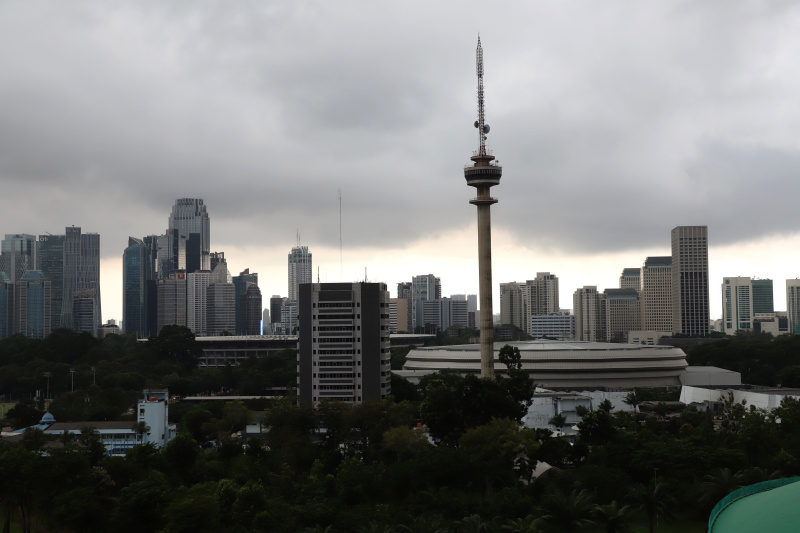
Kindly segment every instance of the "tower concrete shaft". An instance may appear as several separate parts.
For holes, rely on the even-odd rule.
[[[483,75],[483,53],[479,38],[476,54],[476,67],[478,79],[478,119],[474,125],[479,131],[479,150],[475,152],[471,158],[473,165],[465,167],[464,174],[468,185],[476,188],[478,196],[469,202],[477,206],[478,218],[479,287],[480,317],[481,378],[494,379],[493,307],[491,253],[491,223],[490,206],[498,201],[490,196],[490,188],[499,184],[503,169],[494,161],[494,157],[484,145],[490,127],[485,122]]]

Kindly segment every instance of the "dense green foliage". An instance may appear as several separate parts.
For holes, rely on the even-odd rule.
[[[755,385],[774,386],[778,384],[785,386],[800,386],[800,373],[796,367],[800,367],[800,335],[783,335],[772,340],[768,338],[728,338],[704,344],[684,348],[689,364],[695,366],[716,366],[741,373],[742,382]]]
[[[172,403],[170,418],[180,423],[180,434],[161,451],[147,445],[134,447],[126,457],[106,457],[95,435],[87,428],[78,439],[48,439],[39,432],[29,432],[20,443],[0,445],[0,495],[6,524],[15,521],[31,532],[31,519],[48,531],[278,532],[525,531],[627,531],[678,518],[688,531],[702,531],[708,512],[719,498],[740,486],[777,476],[800,475],[800,401],[787,399],[769,415],[726,398],[719,413],[612,412],[607,404],[584,414],[574,444],[544,431],[521,428],[532,385],[525,372],[519,372],[519,352],[508,346],[500,352],[508,376],[492,381],[445,372],[426,377],[418,386],[393,377],[394,398],[352,406],[326,401],[316,408],[299,404],[294,397],[248,404],[234,402]],[[238,393],[259,380],[270,384],[291,383],[295,353],[291,351],[228,369],[191,369],[184,349],[163,352],[119,336],[101,341],[68,337],[87,351],[49,352],[45,341],[31,342],[15,338],[0,343],[0,380],[7,379],[6,366],[42,388],[42,371],[52,371],[53,412],[86,417],[102,408],[124,413],[126,394],[140,390],[125,387],[121,376],[137,374],[136,387],[182,384],[186,394],[224,390]],[[675,393],[637,388],[627,399],[632,409],[645,400],[670,400]],[[235,433],[257,417],[268,431],[242,443]],[[65,357],[76,370],[75,393],[69,392],[69,374],[57,378],[53,366]],[[30,419],[40,416],[39,406],[20,403],[8,415]],[[554,467],[536,478],[531,474],[543,461]],[[97,370],[97,386],[92,385],[91,365]],[[200,448],[207,441],[215,441],[215,447]]]

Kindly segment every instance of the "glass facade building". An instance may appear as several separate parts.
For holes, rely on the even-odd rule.
[[[134,334],[139,338],[144,338],[148,336],[146,317],[147,309],[147,290],[145,274],[145,246],[144,241],[129,237],[128,246],[123,253],[123,325],[125,334]]]
[[[51,283],[51,324],[53,329],[60,328],[63,302],[63,275],[65,235],[51,235],[39,235],[37,247],[38,263],[38,268]]]
[[[22,276],[15,288],[15,316],[16,324],[15,332],[20,333],[28,337],[43,338],[50,334],[51,330],[50,314],[51,292],[51,285],[42,272],[35,270],[28,270]]]
[[[63,295],[61,319],[61,326],[77,331],[86,331],[85,316],[78,317],[74,316],[76,293],[92,290],[92,327],[90,331],[95,337],[101,322],[100,277],[100,234],[92,233],[83,234],[80,227],[66,227],[63,258]],[[82,314],[86,312],[86,305],[80,305]]]
[[[25,271],[37,269],[37,249],[35,236],[27,234],[6,234],[0,245],[0,271],[5,272],[11,283],[15,283],[20,280]]]
[[[751,282],[752,286],[753,306],[753,312],[757,314],[774,313],[773,284],[773,280],[769,279],[753,279]]]
[[[169,229],[178,231],[186,240],[186,260],[184,268],[189,272],[194,272],[200,270],[213,270],[210,261],[210,219],[202,199],[182,198],[176,200],[169,218]]]

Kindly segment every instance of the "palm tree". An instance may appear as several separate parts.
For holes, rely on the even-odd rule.
[[[642,403],[641,396],[637,394],[636,390],[632,390],[622,401],[627,405],[632,406],[636,413],[638,405]]]
[[[411,523],[407,525],[397,525],[396,527],[397,531],[408,533],[447,533],[447,529],[443,524],[441,518],[437,516],[429,517],[421,515],[413,519]]]
[[[663,483],[656,483],[654,479],[654,483],[647,486],[640,484],[632,488],[628,495],[628,499],[631,501],[633,509],[644,512],[648,516],[650,533],[654,532],[656,518],[660,516],[668,520],[673,517],[672,509],[677,503],[673,497],[668,492],[669,488],[667,484]]]
[[[567,423],[567,419],[563,414],[559,413],[552,417],[548,422],[548,424],[556,427],[559,431],[559,435],[563,434],[563,428]]]
[[[708,504],[714,504],[735,490],[747,484],[745,473],[741,471],[733,472],[728,468],[719,468],[712,473],[704,476],[704,480],[700,485],[702,494],[701,501]]]
[[[591,516],[594,505],[592,494],[588,490],[584,489],[579,491],[574,490],[567,494],[560,490],[553,493],[543,501],[541,519],[547,524],[567,533],[573,532],[593,524]]]
[[[630,505],[620,507],[616,501],[612,501],[609,505],[597,505],[594,507],[593,514],[596,524],[602,527],[606,533],[626,533],[631,530],[629,524],[633,510]]]
[[[481,519],[480,515],[475,514],[464,517],[461,521],[457,522],[458,530],[461,533],[491,533],[495,531],[495,524],[491,522],[486,522]]]
[[[511,533],[538,533],[542,531],[537,525],[538,519],[533,515],[529,515],[526,517],[515,520],[511,519],[506,524],[501,527],[501,530]]]

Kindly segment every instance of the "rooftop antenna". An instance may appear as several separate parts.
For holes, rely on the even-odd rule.
[[[485,124],[485,112],[484,95],[483,76],[484,72],[483,67],[483,53],[479,35],[476,53],[476,69],[478,80],[478,120],[475,125],[478,129],[480,143],[478,156],[486,156],[486,149],[485,144],[486,138],[486,133],[488,133],[488,128]]]
[[[300,247],[301,243],[301,241],[299,229],[296,229],[296,236],[297,246]]]
[[[319,268],[320,268],[318,265],[318,274],[317,279],[318,277],[317,281],[318,285],[320,283],[320,279]]]
[[[342,205],[341,192],[341,188],[338,189],[339,211],[339,218],[340,256],[340,283],[343,279],[342,258]]]
[[[367,268],[365,265],[365,275],[364,282],[367,283],[368,281],[367,272]]]

